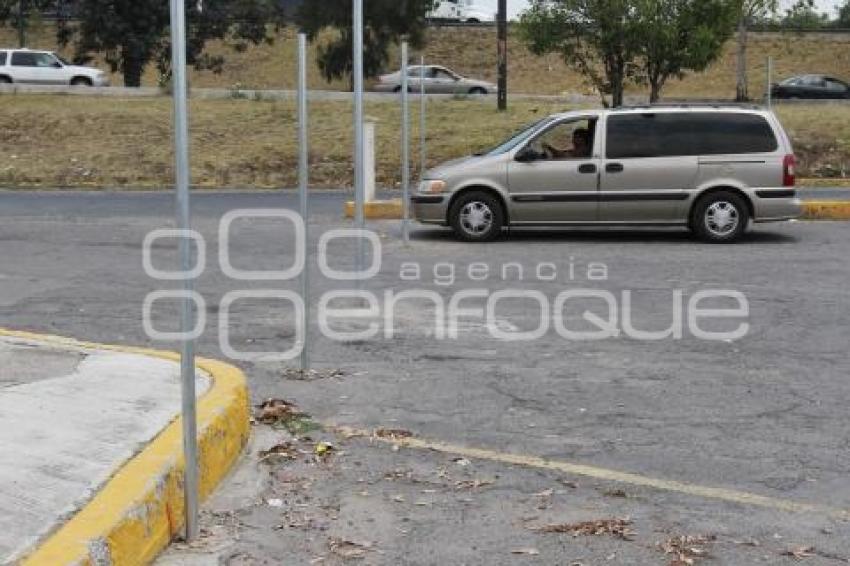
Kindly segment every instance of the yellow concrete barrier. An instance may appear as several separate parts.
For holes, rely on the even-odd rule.
[[[403,207],[401,199],[391,199],[393,200],[374,201],[365,203],[364,210],[365,218],[374,220],[379,219],[401,219],[403,216]],[[345,214],[346,218],[354,218],[355,203],[351,201],[345,203]]]
[[[850,220],[850,201],[804,201],[803,206],[803,214],[802,218],[806,220]]]

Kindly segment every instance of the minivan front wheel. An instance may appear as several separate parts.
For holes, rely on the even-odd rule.
[[[731,192],[722,191],[710,194],[700,199],[694,208],[691,220],[691,228],[698,237],[705,241],[715,243],[723,243],[732,242],[740,238],[748,226],[750,214],[747,205],[739,195]]]
[[[498,199],[492,195],[485,192],[475,191],[460,195],[453,204],[449,214],[449,221],[456,235],[462,240],[472,242],[481,242],[490,241],[498,237],[501,233],[505,216],[502,206]]]

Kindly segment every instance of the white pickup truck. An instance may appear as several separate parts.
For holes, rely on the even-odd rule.
[[[496,14],[472,0],[441,0],[436,3],[435,7],[428,15],[429,19],[441,21],[454,21],[468,23],[496,22]]]

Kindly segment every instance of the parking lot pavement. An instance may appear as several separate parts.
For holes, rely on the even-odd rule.
[[[566,339],[553,330],[530,342],[505,342],[491,334],[533,329],[540,324],[540,304],[504,299],[490,321],[479,315],[465,316],[456,324],[457,338],[437,339],[437,313],[427,302],[402,301],[395,307],[395,334],[388,338],[383,316],[364,321],[381,325],[379,336],[341,342],[314,335],[313,360],[324,372],[319,379],[295,379],[282,363],[245,363],[255,402],[271,396],[292,400],[319,422],[370,430],[380,427],[408,430],[416,437],[501,455],[488,460],[441,451],[403,448],[325,433],[341,452],[317,464],[308,455],[272,466],[269,483],[227,512],[208,516],[207,524],[239,535],[227,548],[231,556],[268,562],[288,551],[299,561],[346,551],[335,538],[375,543],[365,556],[372,563],[446,563],[442,558],[459,556],[468,564],[525,562],[533,549],[548,563],[664,564],[671,559],[654,545],[676,535],[717,536],[719,542],[702,545],[723,564],[794,562],[794,554],[815,554],[806,563],[831,563],[850,554],[844,510],[850,509],[849,454],[846,436],[847,344],[842,325],[850,310],[843,294],[850,269],[844,259],[850,235],[845,223],[793,223],[758,227],[736,246],[704,246],[678,231],[516,231],[504,240],[486,245],[461,244],[441,229],[417,228],[410,246],[400,243],[397,223],[374,223],[383,246],[381,271],[362,286],[376,295],[383,315],[386,290],[432,291],[447,302],[460,291],[531,290],[552,304],[563,291],[590,289],[615,297],[619,336],[595,341]],[[142,270],[141,243],[149,230],[173,224],[168,195],[97,195],[89,197],[19,193],[0,212],[0,324],[136,345],[150,344],[141,326],[142,299],[160,286]],[[217,236],[220,216],[229,209],[274,206],[278,197],[210,194],[196,199],[194,226],[207,238],[207,271],[195,284],[206,300],[207,330],[199,342],[200,353],[222,358],[217,327],[224,293],[240,289],[265,289],[270,283],[241,283],[224,276],[218,264]],[[706,290],[731,290],[744,295],[750,316],[706,325],[717,332],[748,323],[745,337],[731,341],[701,339],[685,326],[680,339],[642,340],[625,330],[625,312],[636,329],[660,330],[671,326],[673,305],[681,293],[688,322],[688,300]],[[231,312],[228,339],[237,350],[287,349],[293,343],[292,312],[248,299]],[[274,269],[292,260],[291,236],[272,221],[255,221],[236,230],[231,254],[240,269]],[[529,530],[532,526],[629,516],[635,535],[577,536]],[[342,194],[314,206],[314,239],[329,228],[350,226],[339,219]],[[610,314],[601,300],[587,299],[564,315],[571,328],[594,329],[581,313]],[[328,249],[329,261],[339,269],[352,264],[353,244],[339,241]],[[541,459],[603,471],[585,475],[529,465]],[[313,272],[314,305],[322,293],[351,285],[328,281]],[[162,269],[177,247],[164,241],[153,248]],[[154,311],[153,323],[163,328],[176,319],[173,308]],[[361,320],[338,320],[338,330],[364,329]],[[738,499],[712,496],[715,487],[743,495]],[[756,497],[772,498],[778,505],[751,505]],[[481,269],[474,264],[487,263],[488,277],[480,281]],[[253,502],[282,499],[281,507]],[[298,289],[294,281],[272,287]],[[298,445],[308,454],[313,444]]]

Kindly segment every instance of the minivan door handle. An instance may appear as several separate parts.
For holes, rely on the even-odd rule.
[[[582,174],[594,174],[597,172],[597,168],[595,164],[589,163],[591,164],[581,164],[578,168],[578,172]]]
[[[609,173],[619,173],[624,171],[624,167],[622,163],[610,163],[606,165],[605,171]]]

